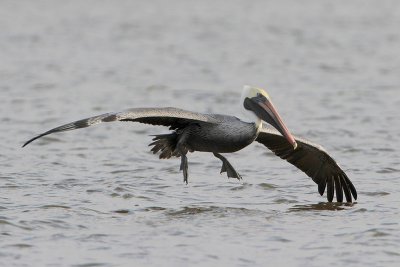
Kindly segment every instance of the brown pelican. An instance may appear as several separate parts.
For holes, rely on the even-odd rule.
[[[108,113],[80,120],[57,127],[41,134],[26,142],[23,147],[35,140],[49,134],[83,128],[104,122],[123,121],[138,122],[155,125],[169,126],[171,133],[154,136],[153,142],[148,146],[153,146],[151,150],[154,154],[160,152],[159,159],[167,159],[173,157],[181,157],[180,168],[183,172],[184,182],[188,183],[188,168],[187,153],[196,151],[209,152],[222,161],[221,173],[226,172],[228,177],[242,179],[239,174],[221,153],[230,153],[238,151],[255,141],[259,142],[271,150],[278,156],[286,160],[307,174],[318,186],[318,190],[322,197],[326,187],[328,201],[332,202],[335,190],[337,202],[343,202],[343,191],[347,202],[352,202],[352,196],[357,200],[357,191],[345,173],[334,160],[321,146],[300,138],[295,138],[288,130],[273,104],[268,94],[262,89],[245,85],[241,98],[241,103],[244,108],[245,119],[241,120],[234,116],[215,114],[203,114],[170,107],[164,108],[133,108],[120,112]],[[274,130],[263,125],[263,121],[273,126]]]

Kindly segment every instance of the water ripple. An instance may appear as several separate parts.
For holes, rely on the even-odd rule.
[[[376,173],[384,174],[389,173],[396,173],[400,172],[400,169],[398,169],[390,167],[387,167],[376,171]]]

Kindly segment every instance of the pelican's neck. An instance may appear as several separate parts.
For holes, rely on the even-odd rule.
[[[244,122],[250,123],[254,123],[258,133],[261,130],[262,126],[262,120],[258,117],[252,112],[248,110],[242,109],[241,116],[239,116],[240,120],[241,120]]]
[[[258,118],[258,119],[255,123],[257,131],[257,135],[259,133],[262,128],[262,120]]]

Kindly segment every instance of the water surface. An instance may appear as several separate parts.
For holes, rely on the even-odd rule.
[[[400,88],[400,3],[394,1],[189,1],[2,1],[0,11],[0,266],[7,266],[352,266],[393,266],[400,261],[399,195],[400,191],[399,120]],[[328,203],[317,192],[317,187],[308,177],[257,144],[227,157],[244,178],[241,182],[219,174],[220,161],[208,153],[189,154],[189,185],[183,184],[178,159],[161,161],[149,152],[150,135],[169,132],[166,128],[129,123],[103,124],[92,128],[49,136],[22,149],[23,142],[40,132],[70,121],[101,113],[133,107],[172,106],[198,111],[232,114],[239,113],[238,99],[244,84],[258,85],[267,89],[292,132],[322,144],[337,159],[357,188],[359,199],[353,204]]]

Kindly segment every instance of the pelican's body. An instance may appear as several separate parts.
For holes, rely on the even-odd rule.
[[[156,125],[168,126],[172,132],[167,134],[156,135],[151,144],[153,153],[160,153],[160,158],[181,157],[180,169],[183,171],[184,181],[188,183],[188,170],[187,153],[196,151],[209,152],[222,161],[221,173],[227,171],[227,176],[242,179],[239,174],[221,153],[230,153],[238,151],[256,141],[271,149],[275,154],[291,163],[303,171],[317,183],[319,192],[322,196],[327,186],[327,199],[332,202],[335,189],[338,202],[342,202],[344,193],[347,202],[352,202],[352,195],[356,199],[357,193],[353,185],[344,172],[322,147],[300,138],[293,137],[285,125],[271,101],[269,96],[264,90],[253,87],[245,86],[241,100],[246,115],[244,121],[234,116],[215,114],[203,114],[175,108],[136,108],[114,113],[108,113],[66,124],[48,131],[33,138],[26,142],[24,146],[37,139],[48,134],[82,128],[104,122],[121,121],[132,121]],[[263,121],[273,126],[276,130],[263,126]]]
[[[185,144],[189,151],[196,151],[222,153],[232,153],[238,151],[251,144],[257,137],[259,130],[255,123],[249,123],[242,121],[236,117],[216,114],[209,114],[208,116],[219,122],[215,124],[205,123],[200,122],[197,124],[193,124],[181,129],[180,134],[181,138],[187,138]]]

